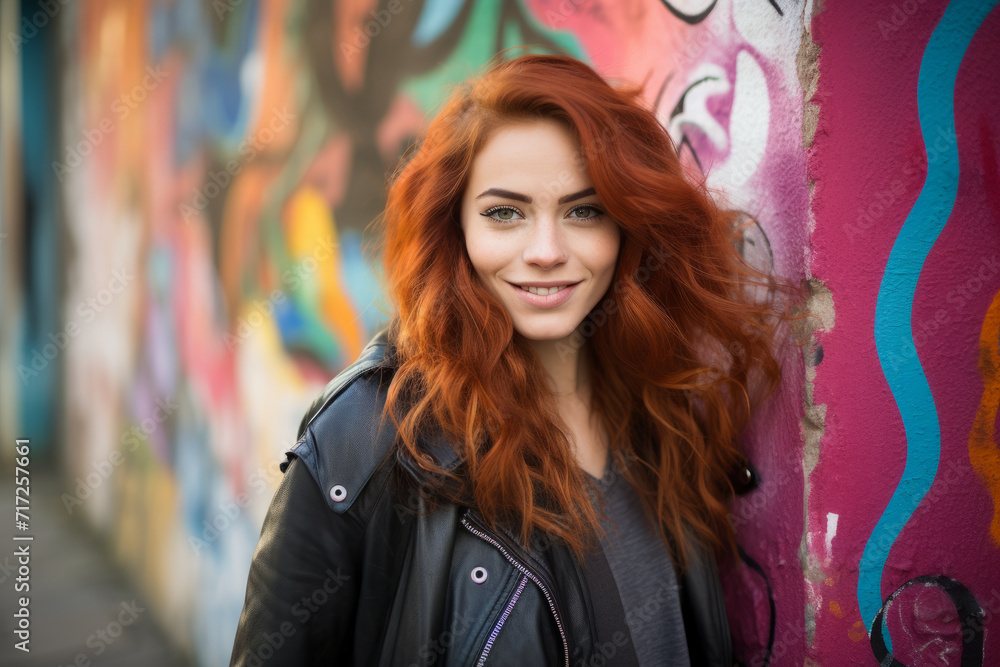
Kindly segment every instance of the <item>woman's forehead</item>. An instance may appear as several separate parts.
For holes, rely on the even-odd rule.
[[[569,130],[554,122],[539,121],[506,126],[497,131],[473,160],[469,184],[471,197],[477,198],[487,190],[499,190],[529,195],[533,201],[538,198],[556,198],[582,190],[592,185],[579,145]]]

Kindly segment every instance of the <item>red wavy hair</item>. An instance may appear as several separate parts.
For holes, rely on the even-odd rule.
[[[586,488],[593,483],[577,463],[540,363],[502,305],[477,281],[460,226],[460,204],[475,157],[498,128],[513,122],[550,117],[564,123],[576,137],[598,197],[623,232],[616,271],[607,295],[589,314],[571,343],[587,355],[592,371],[592,406],[608,429],[612,459],[622,475],[637,488],[648,516],[655,517],[677,566],[685,567],[692,538],[719,549],[736,545],[726,510],[733,489],[729,475],[745,461],[738,439],[757,404],[777,387],[780,375],[776,346],[784,315],[776,308],[782,285],[744,262],[734,245],[734,215],[716,205],[705,187],[685,176],[671,139],[634,84],[612,86],[586,64],[568,56],[532,54],[501,61],[502,52],[482,75],[455,86],[418,145],[402,161],[392,179],[377,236],[386,290],[395,309],[389,331],[398,362],[382,417],[390,413],[399,433],[397,443],[435,482],[431,501],[473,502],[491,526],[514,526],[527,547],[533,528],[563,540],[579,558],[600,526]],[[418,433],[431,422],[449,436],[463,463],[453,472],[444,471],[419,445]]]

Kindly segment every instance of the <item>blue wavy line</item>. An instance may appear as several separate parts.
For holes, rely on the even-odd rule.
[[[859,566],[858,596],[859,608],[868,630],[882,604],[881,583],[883,570],[890,548],[933,482],[940,458],[940,430],[935,403],[913,343],[911,314],[916,286],[925,260],[951,214],[956,196],[959,178],[959,165],[953,108],[954,89],[960,63],[971,40],[998,0],[952,0],[933,32],[922,57],[917,88],[919,119],[925,146],[930,146],[942,131],[949,139],[949,146],[943,151],[936,149],[937,158],[929,161],[925,184],[899,232],[887,261],[878,296],[874,325],[875,341],[881,366],[903,420],[907,447],[905,469],[891,499],[866,544]],[[891,643],[886,632],[887,644],[891,652]]]

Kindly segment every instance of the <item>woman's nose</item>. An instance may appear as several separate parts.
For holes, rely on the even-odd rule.
[[[529,233],[527,244],[524,251],[524,261],[545,268],[557,265],[567,260],[567,255],[563,237],[557,221],[548,217],[541,217],[533,224]]]

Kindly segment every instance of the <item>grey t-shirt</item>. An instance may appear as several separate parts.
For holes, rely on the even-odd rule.
[[[602,478],[597,482],[605,501],[605,511],[618,526],[602,518],[602,523],[608,539],[601,537],[602,546],[619,592],[627,626],[640,667],[690,667],[688,650],[675,573],[669,554],[658,532],[645,517],[637,491],[622,476],[609,455],[609,463]],[[600,517],[599,505],[592,495],[594,507]]]

